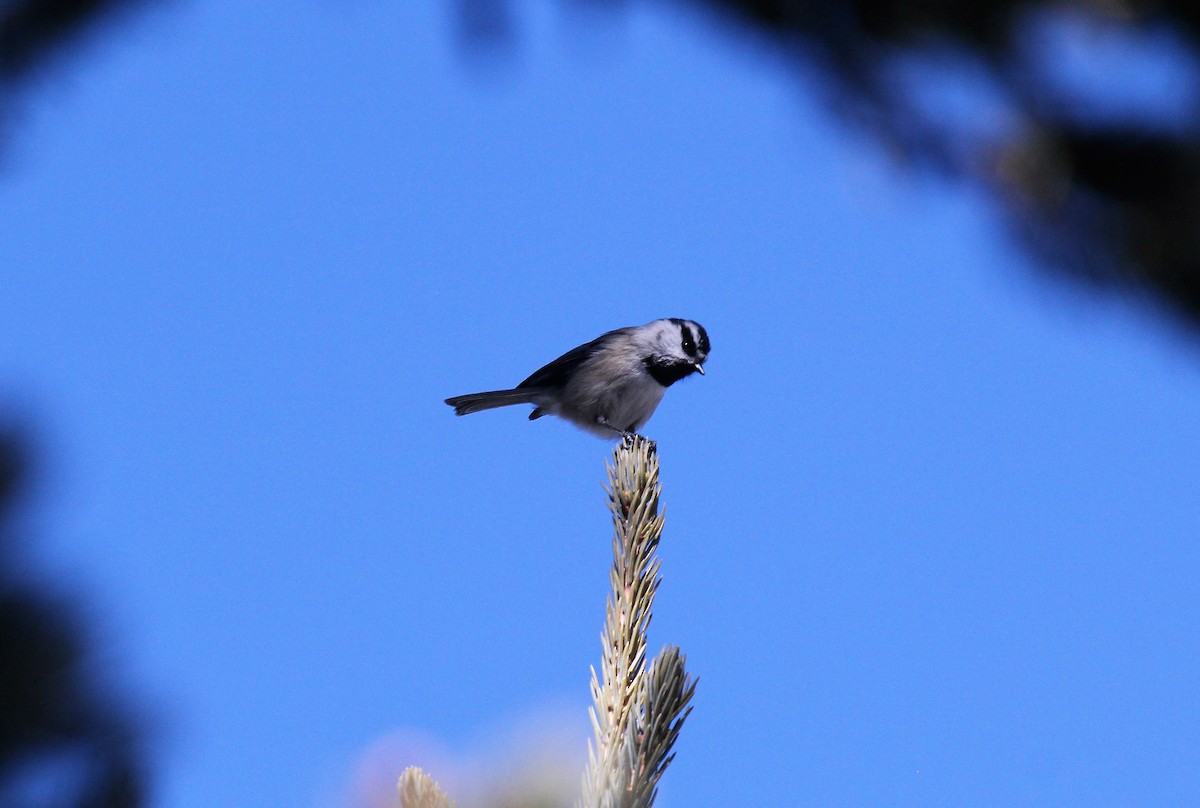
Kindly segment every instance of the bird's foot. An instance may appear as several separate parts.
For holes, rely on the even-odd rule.
[[[656,453],[656,442],[635,432],[624,431],[621,433],[622,441],[622,446],[627,449],[633,449],[639,442],[644,444],[650,454]]]

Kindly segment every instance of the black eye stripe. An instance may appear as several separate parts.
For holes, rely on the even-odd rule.
[[[696,354],[696,342],[691,330],[687,324],[681,322],[679,325],[681,331],[682,343],[682,348],[687,355],[694,357]]]
[[[702,356],[707,357],[710,350],[709,339],[705,328],[698,323],[680,318],[668,318],[670,322],[678,326],[681,334],[681,347],[689,357]]]

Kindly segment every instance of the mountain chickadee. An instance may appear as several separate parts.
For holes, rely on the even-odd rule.
[[[540,369],[512,389],[475,393],[446,399],[445,403],[454,407],[457,416],[515,404],[534,404],[529,420],[555,414],[600,437],[611,438],[634,434],[650,419],[669,385],[695,372],[704,375],[703,365],[711,348],[705,328],[687,319],[659,319],[645,325],[613,330],[562,355]]]

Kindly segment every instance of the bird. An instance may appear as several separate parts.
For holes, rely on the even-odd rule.
[[[533,404],[530,421],[553,414],[595,435],[608,439],[634,437],[651,417],[669,386],[694,373],[705,374],[703,366],[711,350],[707,331],[695,321],[678,318],[662,318],[640,326],[615,329],[569,351],[534,372],[514,388],[468,394],[445,399],[458,416],[511,405]]]

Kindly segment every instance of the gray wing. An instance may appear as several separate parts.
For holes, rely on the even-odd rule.
[[[536,371],[518,385],[516,389],[533,388],[563,388],[576,369],[587,360],[605,347],[614,336],[628,332],[631,328],[623,328],[608,332],[593,340],[569,351]]]

